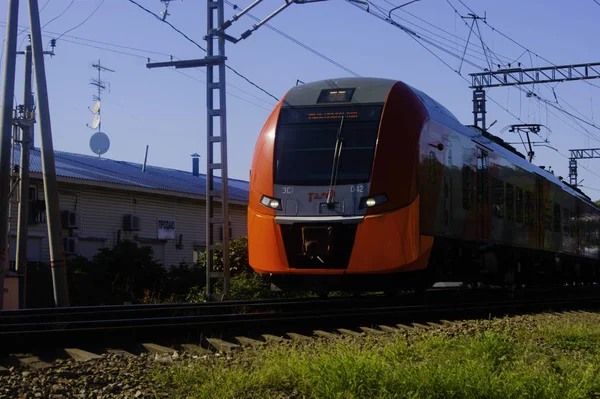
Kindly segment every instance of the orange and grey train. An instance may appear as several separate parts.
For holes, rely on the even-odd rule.
[[[249,263],[256,272],[271,275],[273,283],[283,289],[309,289],[314,291],[423,289],[438,281],[510,285],[555,284],[593,282],[600,276],[600,209],[585,195],[548,171],[527,161],[524,156],[498,138],[481,129],[462,125],[452,113],[424,93],[400,81],[376,78],[342,78],[314,82],[293,87],[275,107],[258,137],[252,161],[248,217]]]

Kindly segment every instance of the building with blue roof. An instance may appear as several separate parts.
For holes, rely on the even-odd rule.
[[[193,157],[190,172],[147,165],[142,169],[142,164],[59,151],[55,151],[55,163],[63,226],[62,235],[67,255],[79,255],[91,258],[101,248],[114,246],[118,240],[129,239],[152,247],[155,258],[167,267],[184,262],[193,263],[205,245],[205,198],[206,176],[199,173],[198,156]],[[30,181],[28,251],[28,261],[49,262],[48,234],[45,213],[41,152],[39,148],[32,148],[30,152]],[[230,230],[233,239],[247,234],[247,203],[249,195],[249,182],[229,178]],[[10,261],[14,266],[18,200],[15,189],[11,203],[10,238],[9,243]],[[15,147],[14,153],[15,167],[20,162],[19,146]],[[222,237],[222,231],[214,231],[216,238]],[[214,189],[220,190],[220,180]]]

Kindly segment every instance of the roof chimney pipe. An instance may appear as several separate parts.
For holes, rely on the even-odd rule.
[[[199,163],[200,155],[196,153],[195,153],[191,155],[193,159],[192,162],[192,172],[193,176],[199,176]]]

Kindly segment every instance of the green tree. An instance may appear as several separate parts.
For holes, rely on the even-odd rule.
[[[599,199],[595,201],[595,204],[598,206],[600,206],[600,199]]]

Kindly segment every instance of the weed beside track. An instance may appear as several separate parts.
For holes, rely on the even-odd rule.
[[[174,397],[215,398],[369,398],[424,397],[509,398],[513,397],[558,398],[578,398],[597,397],[600,392],[600,313],[556,313],[459,322],[426,328],[399,329],[394,333],[359,336],[341,335],[334,339],[316,338],[309,341],[288,341],[267,346],[263,349],[249,348],[227,356],[211,357],[198,361],[187,361],[171,366],[159,366],[150,377],[153,387]]]

